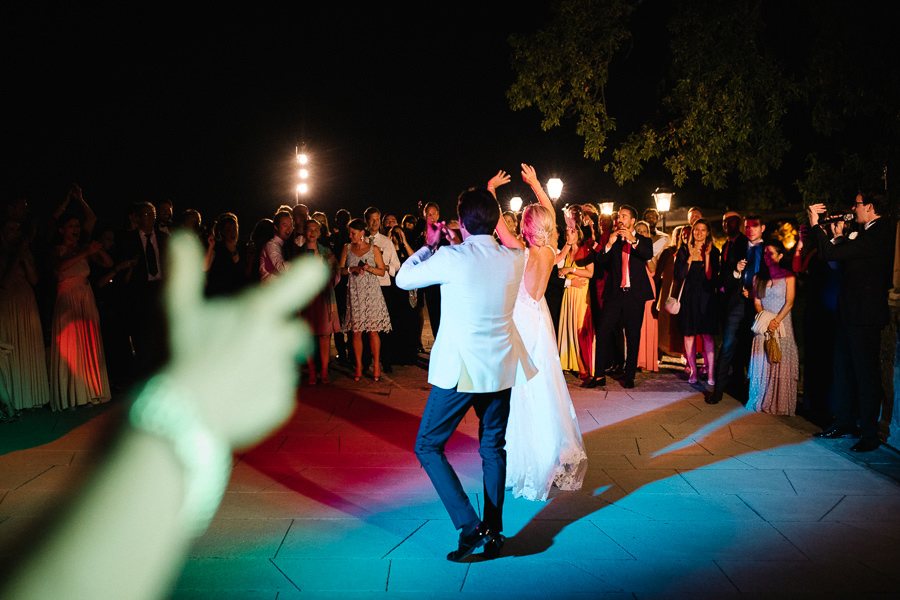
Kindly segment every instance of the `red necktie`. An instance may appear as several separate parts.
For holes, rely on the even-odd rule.
[[[629,268],[629,259],[631,248],[631,244],[625,241],[622,251],[622,278],[621,285],[623,288],[630,287]]]

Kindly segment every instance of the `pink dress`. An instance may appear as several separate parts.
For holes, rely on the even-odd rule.
[[[51,406],[52,410],[62,410],[90,403],[95,404],[108,401],[111,397],[100,329],[98,311],[88,278],[90,268],[86,259],[82,259],[60,273],[52,327],[50,380]]]
[[[645,303],[637,365],[641,369],[655,372],[659,370],[658,363],[658,321],[654,314],[654,305],[657,299],[653,298]],[[653,276],[648,272],[649,278],[655,295],[656,291]]]

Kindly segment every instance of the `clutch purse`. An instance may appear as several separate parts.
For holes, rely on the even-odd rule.
[[[679,292],[677,299],[671,295],[674,284],[674,279],[670,287],[670,294],[665,302],[664,306],[664,310],[673,315],[677,315],[680,310],[680,298],[683,291],[683,284]]]

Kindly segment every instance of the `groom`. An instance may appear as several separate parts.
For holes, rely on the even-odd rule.
[[[511,388],[530,379],[536,372],[511,318],[525,263],[523,251],[499,246],[491,235],[500,218],[500,208],[492,194],[486,189],[473,188],[459,195],[458,214],[463,244],[439,247],[444,223],[429,223],[426,233],[426,244],[406,261],[396,275],[396,284],[403,289],[415,289],[437,284],[441,286],[441,324],[430,357],[428,382],[433,386],[423,414],[415,446],[416,455],[435,487],[456,528],[461,530],[458,549],[448,554],[448,560],[459,562],[486,543],[485,554],[497,556],[502,546],[502,516],[506,471],[505,435],[509,413]],[[444,452],[445,444],[471,406],[479,419],[480,454],[483,462],[484,500],[483,521],[479,519]]]

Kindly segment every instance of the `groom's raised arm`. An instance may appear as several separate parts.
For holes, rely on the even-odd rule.
[[[443,256],[449,253],[441,252],[441,256],[435,257],[437,253],[432,251],[429,246],[423,246],[405,261],[396,275],[396,283],[399,288],[407,290],[416,289],[446,282],[446,261]]]

